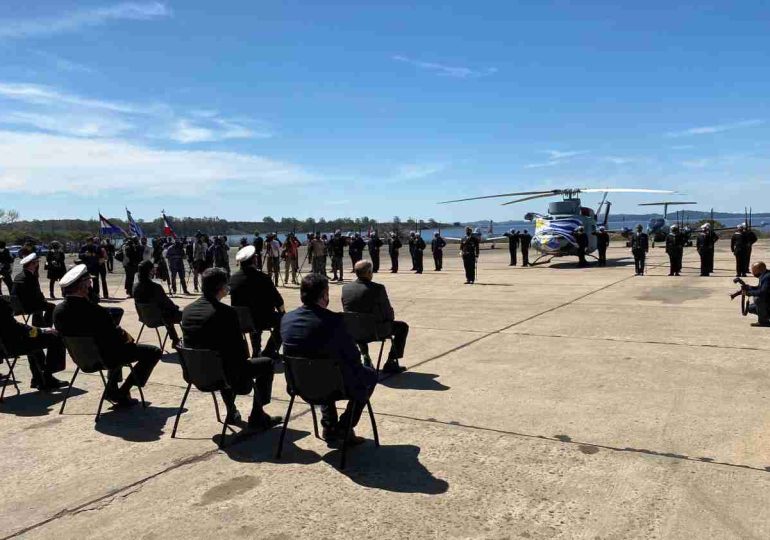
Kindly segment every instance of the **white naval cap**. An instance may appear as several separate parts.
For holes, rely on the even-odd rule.
[[[255,255],[256,251],[255,247],[253,245],[249,245],[239,250],[236,255],[236,263],[240,263],[247,260],[251,258]]]
[[[24,266],[38,259],[38,257],[36,253],[32,253],[24,257],[21,261],[21,265]]]
[[[60,285],[62,288],[66,288],[76,283],[82,278],[88,274],[87,268],[85,264],[78,264],[72,268],[62,277],[60,281]]]

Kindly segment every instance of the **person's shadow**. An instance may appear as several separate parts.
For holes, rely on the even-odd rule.
[[[232,460],[243,463],[255,463],[264,462],[287,463],[310,465],[321,461],[321,456],[315,451],[303,449],[296,445],[297,441],[311,435],[311,432],[288,428],[285,437],[281,458],[276,459],[275,455],[282,426],[278,426],[266,432],[260,433],[250,433],[246,431],[226,435],[224,451]],[[216,443],[220,443],[220,433],[212,438]]]
[[[445,391],[451,388],[436,380],[440,376],[436,374],[406,371],[395,376],[385,377],[380,380],[379,384],[394,389],[415,390],[438,391]]]
[[[168,419],[176,415],[178,407],[155,407],[150,405],[145,409],[140,405],[125,409],[110,409],[107,401],[99,420],[95,425],[96,431],[110,436],[119,437],[127,441],[138,442],[149,442],[159,440],[163,434]]]
[[[382,446],[378,448],[365,444],[360,447],[348,449],[347,466],[340,472],[361,486],[401,493],[419,493],[434,495],[445,493],[449,487],[448,482],[435,477],[418,459],[420,448],[414,445],[398,445]],[[336,449],[323,457],[324,461],[337,468],[339,463],[339,450]]]
[[[48,393],[33,391],[24,392],[20,383],[21,394],[17,396],[11,383],[9,383],[4,400],[0,405],[0,414],[4,413],[24,417],[32,417],[50,415],[55,409],[58,413],[58,407],[64,399],[66,391],[66,387],[56,392]],[[86,391],[77,387],[73,387],[70,393],[70,399],[86,393]],[[9,396],[10,392],[14,393]]]

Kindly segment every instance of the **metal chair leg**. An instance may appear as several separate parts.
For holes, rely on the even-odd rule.
[[[97,411],[96,416],[94,421],[97,422],[100,418],[100,416],[103,405],[108,388],[106,385],[101,395]]]
[[[383,354],[385,342],[386,340],[384,339],[382,340],[381,341],[381,345],[378,358],[376,370],[379,375],[380,370],[381,362],[381,361]]]
[[[172,431],[171,438],[175,438],[175,436],[178,426],[183,409],[185,403],[189,393],[192,385],[188,384],[184,394],[176,416],[174,426]]]
[[[163,352],[165,355],[165,346],[169,337],[169,333],[167,329],[166,330],[165,336],[161,345],[162,354]]]
[[[66,392],[65,397],[62,403],[62,405],[59,412],[60,415],[63,414],[64,409],[67,401],[70,395],[71,390],[74,383],[74,381],[77,376],[79,372],[79,367],[76,367],[76,369],[71,380]]]
[[[107,385],[107,382],[105,378],[102,370],[99,370],[99,373],[103,382],[103,384],[106,388]]]
[[[353,414],[350,414],[349,417],[348,424],[343,442],[341,452],[340,470],[345,469],[346,457],[347,445],[348,439],[352,430],[353,424]]]
[[[290,401],[285,417],[276,453],[276,459],[279,459],[281,457],[282,449],[283,444],[289,421],[291,412],[295,399],[295,395],[291,395]]]
[[[146,404],[144,396],[142,387],[139,382],[137,376],[136,378],[135,373],[132,365],[128,364],[129,369],[133,377],[140,395],[140,398],[142,405],[143,408],[147,408],[147,404]]]
[[[20,392],[17,382],[15,378],[14,369],[17,360],[15,357],[13,363],[10,362],[9,358],[6,357],[5,360],[8,366],[9,370],[8,376],[6,381],[0,393],[0,401],[1,403],[4,399],[5,392],[9,382],[12,383],[15,388],[18,396]]]
[[[315,413],[314,405],[311,404],[310,406],[313,422],[314,432],[316,439],[320,438],[318,429],[316,411]]]
[[[366,403],[372,427],[375,444],[376,448],[380,446],[378,431],[373,410],[369,399]]]
[[[138,334],[136,339],[136,343],[139,343],[143,331],[146,325],[143,323]]]
[[[216,397],[216,393],[215,392],[211,392],[212,397],[214,402],[214,404],[217,420],[220,424],[222,422],[220,413],[218,405],[218,401]],[[189,390],[189,385],[188,387],[188,392]]]
[[[228,425],[227,419],[226,417],[223,427],[218,447],[221,449],[224,448],[225,436]]]

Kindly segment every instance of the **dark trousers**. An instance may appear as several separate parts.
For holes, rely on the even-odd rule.
[[[352,267],[354,267],[356,263],[362,260],[363,256],[362,254],[356,253],[354,254],[350,254],[351,263]]]
[[[510,265],[512,266],[516,266],[517,262],[517,250],[515,246],[509,248],[510,256]]]
[[[748,272],[748,262],[750,258],[748,253],[744,251],[737,251],[734,253],[736,261],[736,276],[746,276]]]
[[[312,259],[312,269],[313,273],[325,275],[325,270],[326,262],[325,257],[318,256]]]
[[[178,292],[177,291],[177,275],[179,278],[180,286],[185,294],[189,293],[188,292],[187,287],[185,279],[185,271],[182,267],[182,269],[174,269],[170,270],[171,284],[171,288],[174,293]]]
[[[635,271],[636,275],[640,275],[644,273],[645,263],[645,258],[644,254],[640,254],[634,253]]]
[[[373,268],[373,273],[377,273],[379,271],[380,263],[380,255],[379,250],[372,251],[370,250],[369,252]]]
[[[128,356],[133,364],[133,373],[126,378],[124,386],[127,389],[133,386],[144,386],[157,363],[161,357],[161,351],[158,347],[144,344],[129,343],[124,345]],[[122,377],[122,367],[108,369],[108,387],[115,388]]]
[[[268,404],[271,400],[273,377],[274,372],[272,359],[263,357],[261,358],[252,358],[248,359],[245,372],[248,382],[240,381],[236,384],[234,380],[232,387],[221,391],[221,395],[226,407],[228,413],[232,413],[236,410],[235,397],[238,393],[244,395],[253,390],[253,398],[251,414],[251,418],[258,419],[263,413],[263,406]]]
[[[392,340],[392,344],[390,352],[388,356],[388,360],[397,360],[403,357],[406,343],[409,331],[409,326],[406,322],[400,321],[391,321],[391,332],[390,336]],[[369,353],[368,343],[363,343],[358,343],[359,348],[364,355]]]
[[[133,295],[132,290],[133,292],[134,281],[135,275],[137,271],[137,267],[133,266],[124,266],[125,274],[125,280],[124,284],[127,296],[132,297]]]
[[[758,323],[762,324],[766,324],[770,325],[770,318],[767,307],[763,301],[757,299],[756,301],[749,304],[748,308],[748,312],[754,314],[758,316]]]
[[[332,270],[333,274],[333,279],[338,279],[342,282],[344,273],[343,266],[343,258],[340,256],[332,256],[331,261]]]
[[[271,276],[274,282],[275,286],[278,286],[279,282],[280,265],[280,261],[279,257],[268,256],[266,259],[267,265],[267,272],[269,276]]]
[[[410,256],[412,263],[411,271],[415,270],[415,250],[412,248],[410,248]]]
[[[256,260],[257,266],[261,271],[263,267],[263,261],[262,252],[258,251],[256,254]]]
[[[252,347],[252,357],[265,356],[273,357],[277,355],[282,343],[282,339],[280,333],[280,326],[283,315],[277,312],[273,312],[268,320],[254,321],[259,330],[249,334]],[[270,330],[270,336],[264,350],[261,349],[261,334],[263,330]]]
[[[180,324],[182,320],[182,311],[178,310],[173,312],[163,313],[162,318],[168,333],[169,337],[172,341],[173,344],[179,341],[178,333],[175,325]]]
[[[43,328],[48,328],[52,327],[53,323],[52,321],[55,304],[46,301],[43,308],[33,313],[31,321],[32,326],[35,326]]]
[[[606,253],[607,249],[608,248],[604,247],[598,249],[598,265],[604,267],[602,266],[606,266]]]
[[[414,253],[414,270],[419,274],[423,273],[423,250],[416,249]]]
[[[348,425],[357,426],[366,403],[366,402],[358,401],[350,399],[348,402],[345,410],[339,419],[335,403],[334,401],[320,407],[321,411],[321,423],[324,429],[334,429],[339,425],[341,429],[346,429]],[[368,398],[373,394],[376,383],[374,383],[368,389]]]
[[[473,283],[475,280],[475,266],[476,262],[475,255],[471,254],[469,255],[464,255],[462,256],[464,268],[465,269],[466,281]]]
[[[101,288],[98,273],[89,273],[92,280],[92,294],[94,298],[98,300],[101,296]]]
[[[529,250],[527,249],[522,249],[522,266],[527,267],[525,266],[529,266]]]
[[[441,271],[443,267],[443,250],[434,250],[433,255],[435,270],[436,271]]]
[[[105,298],[109,298],[109,291],[106,278],[107,274],[107,266],[104,264],[100,264],[98,271],[98,277],[101,281],[101,286],[103,294],[101,295]]]
[[[48,377],[55,373],[62,371],[65,367],[66,363],[65,356],[65,348],[62,339],[57,335],[50,333],[40,333],[35,337],[26,337],[18,350],[8,351],[14,354],[27,354],[29,365],[33,380],[42,383]]]
[[[114,269],[114,256],[110,255],[109,255],[106,262],[108,272],[112,273]]]
[[[679,251],[674,251],[669,253],[670,271],[669,275],[677,274],[681,271],[682,267],[682,260],[683,254]]]
[[[578,260],[579,258],[578,266],[583,267],[587,266],[587,262],[585,256],[585,252],[584,248],[578,248]]]
[[[390,252],[391,264],[391,272],[396,273],[398,272],[399,266],[399,259],[398,252],[392,252],[391,254]]]
[[[55,279],[50,279],[49,282],[49,297],[51,298],[55,298],[55,284],[57,280]]]
[[[713,273],[714,257],[714,251],[710,250],[705,250],[700,253],[701,264],[700,269],[700,276],[709,276],[712,271]]]

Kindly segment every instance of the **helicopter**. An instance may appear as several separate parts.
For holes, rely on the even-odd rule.
[[[666,238],[670,231],[670,227],[674,224],[668,220],[668,207],[671,205],[692,205],[698,203],[691,201],[661,201],[663,202],[640,203],[639,206],[663,206],[664,209],[662,218],[658,217],[654,217],[650,219],[647,225],[646,231],[654,247],[656,242],[665,242]],[[693,244],[690,238],[692,232],[690,228],[679,223],[684,220],[677,219],[677,223],[685,235],[688,246]]]
[[[588,235],[588,255],[597,249],[597,240],[593,234],[599,225],[607,226],[611,205],[607,198],[608,193],[675,193],[668,190],[625,188],[567,188],[548,190],[510,193],[444,201],[438,204],[444,204],[492,198],[519,196],[525,197],[502,203],[502,206],[541,198],[562,196],[562,201],[549,202],[547,214],[528,212],[523,219],[535,223],[535,231],[531,243],[531,248],[540,253],[533,264],[537,264],[540,259],[549,256],[548,263],[555,257],[578,256],[578,246],[574,236],[576,229],[582,226]],[[596,211],[591,208],[583,207],[579,197],[580,193],[603,193],[603,197]],[[603,222],[599,223],[599,216],[604,208]]]

